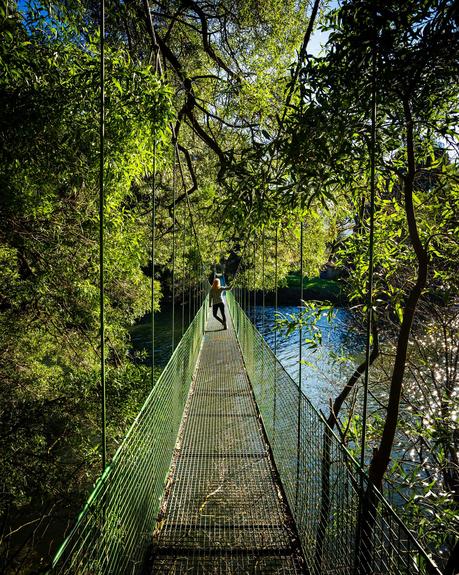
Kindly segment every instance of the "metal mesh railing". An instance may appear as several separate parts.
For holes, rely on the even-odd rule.
[[[74,528],[56,555],[53,565],[52,573],[87,574],[134,574],[141,571],[152,539],[152,534],[171,461],[186,400],[199,352],[204,331],[208,308],[206,300],[187,330],[110,464],[98,482],[78,519]]]
[[[368,481],[358,465],[327,425],[324,418],[320,415],[284,369],[260,334],[230,293],[227,298],[246,366],[273,455],[299,534],[309,573],[314,574],[385,574],[440,574],[436,567],[382,496],[373,489],[368,498]]]

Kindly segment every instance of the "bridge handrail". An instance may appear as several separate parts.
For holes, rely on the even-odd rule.
[[[372,488],[376,503],[370,522],[372,527],[362,534],[359,522],[369,484],[367,475],[328,425],[324,417],[313,405],[284,368],[262,336],[242,309],[233,293],[228,293],[227,300],[246,366],[273,455],[297,528],[310,574],[392,573],[442,575],[438,568],[381,493]]]
[[[147,556],[154,526],[163,493],[186,400],[200,349],[208,311],[207,298],[186,331],[111,461],[97,482],[73,528],[54,558],[51,573],[92,574],[90,575],[137,573],[141,571]]]

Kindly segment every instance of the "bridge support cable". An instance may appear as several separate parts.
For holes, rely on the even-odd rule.
[[[155,382],[155,312],[154,314],[156,300],[155,283],[156,241],[156,165],[157,143],[156,133],[155,131],[153,146],[153,171],[151,207],[151,258],[152,264],[151,275],[151,314],[152,318],[151,329],[151,386],[153,389]]]
[[[364,390],[362,413],[362,426],[360,458],[360,464],[363,471],[366,467],[365,462],[369,382],[371,360],[373,325],[374,320],[373,313],[374,246],[374,226],[376,179],[376,172],[375,168],[377,104],[376,98],[377,60],[377,53],[376,44],[377,40],[376,13],[374,13],[374,35],[371,50],[371,118],[370,155],[370,196],[369,215],[368,270],[366,311],[367,315],[365,353]],[[362,474],[360,484],[360,489],[363,494],[359,509],[359,522],[357,526],[356,564],[355,568],[357,575],[363,575],[371,568],[373,551],[373,538],[375,509],[377,504],[374,486],[369,480],[365,486]],[[378,345],[373,341],[373,346]]]
[[[295,508],[298,513],[298,500],[300,479],[301,459],[301,440],[302,388],[302,355],[303,333],[302,323],[301,321],[299,331],[299,347],[298,370],[298,387],[297,410],[297,446],[296,485]],[[304,294],[303,288],[304,280],[303,255],[303,248],[304,240],[303,236],[304,232],[304,227],[303,220],[300,221],[300,248],[299,252],[300,260],[300,300],[299,305],[300,313],[303,306]]]
[[[376,38],[373,43],[372,50],[371,85],[371,127],[370,150],[370,195],[369,218],[369,239],[368,254],[369,264],[368,273],[367,304],[366,349],[366,365],[364,377],[364,393],[362,415],[362,429],[360,463],[363,470],[365,467],[365,458],[367,419],[368,392],[372,333],[373,315],[373,289],[374,267],[374,224],[376,183],[375,162],[376,134],[376,117],[377,113],[376,92],[376,62],[377,58],[376,49]]]
[[[175,348],[175,293],[176,249],[176,206],[177,170],[177,150],[176,143],[174,140],[173,153],[173,172],[172,177],[173,181],[172,183],[173,193],[172,216],[172,282],[171,286],[172,300],[172,331],[171,352],[173,352]]]
[[[261,232],[261,285],[262,295],[261,326],[261,331],[264,337],[265,333],[265,227],[263,224]],[[264,359],[265,349],[262,350],[261,375],[262,379],[265,380],[265,363]],[[268,398],[264,397],[265,402]]]
[[[252,275],[250,272],[250,263],[251,261],[254,266],[253,262],[253,254],[248,256],[249,263],[249,267],[247,271],[247,278],[246,280],[247,284],[246,305],[246,312],[249,317],[251,317],[251,279]]]
[[[265,322],[265,228],[263,225],[262,232],[262,247],[261,245],[262,253],[262,271],[261,269],[262,277],[262,331],[264,334]]]
[[[248,273],[247,271],[245,278],[244,300],[244,311],[249,314],[249,282]]]
[[[257,285],[256,271],[257,267],[256,254],[257,256],[256,249],[256,237],[255,237],[253,245],[253,315],[253,320],[254,324],[256,324],[257,316],[257,308],[256,310],[257,301],[256,297]]]
[[[277,317],[278,311],[278,240],[279,226],[280,225],[276,224],[275,233],[275,244],[274,259],[275,257],[274,266],[275,266],[274,271],[275,298],[274,307],[275,313],[275,317]],[[276,362],[274,373],[274,381],[273,404],[273,427],[274,441],[275,439],[276,422],[277,412],[277,379],[278,375],[277,368],[277,364]],[[277,329],[274,329],[274,354],[277,358],[278,335]]]
[[[100,111],[99,134],[99,270],[100,324],[100,363],[101,407],[101,447],[102,473],[105,470],[107,458],[106,439],[106,387],[105,364],[105,292],[104,277],[105,273],[104,262],[105,193],[104,180],[105,148],[104,144],[105,138],[105,0],[100,0]]]
[[[183,212],[182,233],[182,237],[181,270],[181,276],[182,274],[181,283],[181,337],[183,336],[185,329],[184,330],[185,322],[185,275],[186,271],[185,269],[186,247],[186,220],[185,215]],[[181,211],[184,212],[184,210]]]
[[[192,299],[192,272],[190,268],[190,264],[188,261],[187,272],[188,294],[188,325],[190,325],[191,321]],[[191,253],[192,244],[190,240],[190,251]]]

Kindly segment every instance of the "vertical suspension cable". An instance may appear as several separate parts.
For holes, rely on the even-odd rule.
[[[256,319],[257,315],[256,308],[256,244],[254,241],[253,248],[253,260],[254,264],[253,275],[254,282],[253,285],[253,322],[255,326],[256,324]]]
[[[261,245],[262,253],[262,263],[261,267],[262,281],[262,311],[261,332],[264,339],[265,335],[265,229],[263,225],[262,230],[262,247]],[[265,379],[265,348],[263,345],[262,352],[262,381],[266,380]],[[267,391],[267,386],[263,386],[263,396]]]
[[[275,236],[275,275],[274,279],[275,283],[275,316],[278,311],[278,230],[280,226],[276,225]],[[277,330],[274,330],[274,352],[277,356]]]
[[[191,280],[192,276],[190,266],[190,262],[188,262],[187,272],[188,290],[188,325],[190,325],[191,321],[192,293],[191,284]],[[190,244],[190,255],[191,253],[191,249],[192,247],[190,242]]]
[[[153,171],[152,194],[152,207],[151,230],[151,252],[152,268],[151,291],[151,312],[152,316],[151,333],[151,385],[153,388],[155,381],[155,377],[154,373],[155,365],[155,351],[154,347],[155,341],[155,318],[154,314],[155,302],[155,286],[154,282],[155,278],[155,265],[156,249],[155,240],[156,218],[156,203],[155,199],[156,189],[156,150],[157,146],[156,135],[156,131],[154,135],[153,154]]]
[[[243,308],[245,312],[246,314],[248,310],[247,307],[247,303],[248,283],[248,273],[245,269],[244,278],[244,284],[243,303]]]
[[[246,312],[249,318],[250,318],[251,314],[251,301],[250,286],[251,276],[250,269],[248,269],[247,272],[247,303],[246,301],[247,312]]]
[[[262,332],[264,336],[265,320],[265,230],[263,225],[262,232]]]
[[[371,71],[372,77],[371,116],[370,164],[370,198],[369,251],[368,289],[367,296],[367,318],[366,341],[366,365],[364,377],[364,389],[362,421],[362,432],[361,443],[360,464],[363,470],[365,463],[366,433],[367,429],[368,390],[371,347],[371,339],[373,319],[373,285],[374,263],[374,223],[375,201],[375,158],[376,136],[376,116],[377,112],[376,95],[376,42],[374,42],[372,49],[372,67]]]
[[[278,308],[278,226],[276,223],[275,236],[275,255],[274,253],[275,261],[274,279],[275,287],[275,298],[274,305],[275,313],[274,315],[276,319]],[[274,440],[276,435],[276,426],[277,404],[277,361],[275,361],[274,385],[273,404],[273,426]],[[274,329],[274,353],[277,358],[277,329]]]
[[[176,221],[176,155],[176,146],[174,141],[173,162],[173,196],[172,219],[172,281],[172,342],[172,354],[175,348],[175,275],[176,253],[176,235],[175,231]]]
[[[181,308],[182,306],[181,323],[181,336],[182,338],[184,333],[185,319],[185,277],[186,271],[185,266],[186,244],[186,219],[184,213],[183,224],[183,231],[182,254],[182,303]]]
[[[197,311],[197,296],[198,298],[197,291],[197,286],[198,276],[197,265],[195,262],[194,270],[193,291],[193,317],[196,315]]]
[[[105,290],[104,279],[104,213],[105,209],[104,168],[105,108],[105,25],[105,0],[100,0],[100,123],[99,128],[100,132],[99,175],[99,263],[100,313],[100,346],[101,350],[100,354],[101,400],[101,423],[102,431],[101,435],[102,449],[102,471],[104,471],[106,466],[106,393],[105,368],[105,309],[104,294]]]
[[[298,395],[297,418],[297,468],[295,504],[298,505],[299,482],[300,474],[300,464],[301,442],[301,401],[302,393],[301,389],[302,379],[302,337],[303,333],[302,326],[300,322],[299,337],[299,352],[298,375]],[[304,277],[303,260],[303,240],[304,230],[303,219],[300,225],[300,306],[303,306],[304,291],[303,290]]]

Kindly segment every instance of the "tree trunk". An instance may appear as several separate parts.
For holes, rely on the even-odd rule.
[[[411,328],[419,299],[426,285],[428,270],[428,255],[420,239],[415,216],[413,201],[413,193],[415,173],[415,159],[413,129],[413,124],[409,100],[405,98],[403,105],[405,120],[408,171],[404,179],[404,195],[405,209],[410,239],[417,258],[418,266],[416,282],[409,294],[405,305],[404,314],[398,337],[396,355],[392,374],[386,418],[379,446],[374,452],[369,469],[369,483],[362,506],[361,517],[359,528],[359,571],[364,573],[367,569],[371,569],[372,551],[372,534],[376,513],[377,498],[374,487],[381,491],[383,479],[389,463],[398,421],[399,407],[406,363],[407,351]]]
[[[415,285],[409,293],[404,310],[404,314],[398,338],[396,354],[392,375],[386,419],[379,447],[375,452],[371,461],[369,471],[369,477],[374,486],[381,490],[383,477],[388,466],[398,420],[399,406],[406,363],[407,351],[411,328],[419,299],[426,285],[428,270],[428,255],[420,239],[416,221],[413,203],[413,192],[415,172],[415,161],[412,117],[409,103],[406,99],[403,103],[404,108],[406,128],[406,139],[408,163],[408,171],[404,181],[404,195],[405,207],[410,239],[418,261],[418,271]]]
[[[367,367],[366,358],[356,369],[341,392],[336,398],[330,410],[330,414],[327,420],[323,435],[323,447],[321,467],[321,500],[319,516],[319,522],[317,530],[315,553],[315,566],[320,569],[322,564],[323,548],[326,536],[326,530],[329,522],[330,508],[330,484],[331,456],[332,430],[338,422],[338,417],[341,407],[359,379],[365,371]],[[377,325],[375,318],[371,325],[373,338],[373,345],[369,360],[370,367],[379,355],[379,345]]]

